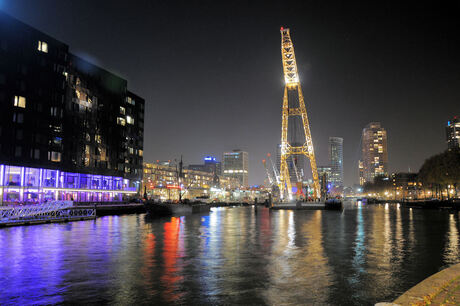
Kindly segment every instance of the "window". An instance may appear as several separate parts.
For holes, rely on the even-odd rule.
[[[38,50],[45,53],[48,53],[48,46],[46,42],[38,41]]]
[[[18,129],[16,132],[16,139],[18,140],[22,140],[23,138],[23,133],[22,129]]]
[[[135,100],[128,96],[127,98],[126,96],[126,101],[128,104],[135,105]]]
[[[58,108],[56,107],[51,107],[50,110],[51,117],[52,116],[56,117],[58,113]]]
[[[23,123],[23,114],[21,113],[14,113],[13,116],[13,122],[18,123]]]
[[[134,119],[130,116],[128,115],[126,118],[127,123],[130,124],[134,124]]]
[[[118,117],[117,120],[117,124],[120,125],[125,126],[126,124],[126,120],[124,118]]]
[[[61,153],[59,152],[51,151],[49,152],[48,153],[48,159],[52,161],[53,162],[60,162],[61,160]]]
[[[60,137],[54,137],[53,139],[53,143],[57,145],[61,145],[62,141],[62,138]]]
[[[38,149],[31,149],[31,158],[38,159],[40,159],[40,150]]]
[[[16,146],[15,149],[15,157],[21,157],[22,153],[22,147],[18,146]]]
[[[120,114],[125,115],[125,111],[126,112],[124,107],[120,106]]]
[[[26,98],[21,96],[15,96],[14,99],[14,106],[24,108],[26,107]]]
[[[138,152],[139,156],[143,156],[143,150],[139,150]]]

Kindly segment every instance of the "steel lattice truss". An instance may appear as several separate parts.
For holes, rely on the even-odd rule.
[[[287,191],[289,199],[292,198],[292,190],[287,160],[290,155],[305,155],[310,161],[314,186],[314,195],[317,199],[320,195],[320,188],[314,151],[308,118],[304,100],[299,80],[293,44],[290,35],[289,29],[281,28],[281,49],[284,75],[285,79],[285,86],[282,113],[282,126],[281,149],[280,172],[280,194],[283,199]],[[288,120],[289,116],[301,116],[302,120],[305,137],[305,143],[301,146],[291,146],[288,142]],[[289,106],[288,91],[296,91],[299,99],[299,106],[295,108]]]

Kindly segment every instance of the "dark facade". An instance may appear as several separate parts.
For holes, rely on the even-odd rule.
[[[129,187],[137,187],[142,175],[144,100],[127,90],[127,81],[70,53],[67,45],[15,19],[0,11],[0,103],[2,110],[0,114],[0,164],[15,166],[43,168],[63,171],[121,177],[130,180]]]

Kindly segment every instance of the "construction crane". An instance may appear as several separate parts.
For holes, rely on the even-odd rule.
[[[297,193],[296,191],[297,198],[301,198],[303,195],[304,197],[303,188],[302,176],[303,175],[299,174],[296,163],[296,158],[294,158],[293,157],[292,162],[296,176],[297,182],[296,186],[297,188]]]
[[[262,162],[264,166],[264,168],[266,172],[268,180],[271,186],[275,183],[275,182],[269,170],[266,165],[266,160],[264,159],[263,158]]]
[[[280,165],[280,181],[279,186],[281,199],[285,200],[287,195],[288,200],[292,200],[292,189],[287,161],[290,155],[305,155],[310,161],[314,187],[314,198],[320,198],[320,188],[314,151],[307,113],[298,73],[293,44],[290,35],[290,30],[286,28],[281,27],[281,50],[284,76],[285,80],[285,85],[282,110],[281,152]],[[290,116],[301,116],[305,140],[304,144],[299,146],[292,146],[288,141],[288,120]],[[289,107],[289,97],[294,98],[296,95],[298,98],[298,107]]]
[[[277,185],[279,185],[280,181],[279,178],[279,174],[277,169],[271,157],[271,154],[269,153],[267,153],[267,157],[268,157],[271,163],[275,179]]]

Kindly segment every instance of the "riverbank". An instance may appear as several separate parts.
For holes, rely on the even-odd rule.
[[[433,275],[424,280],[407,291],[393,302],[394,304],[403,306],[406,305],[456,305],[460,304],[460,264],[456,264]]]

